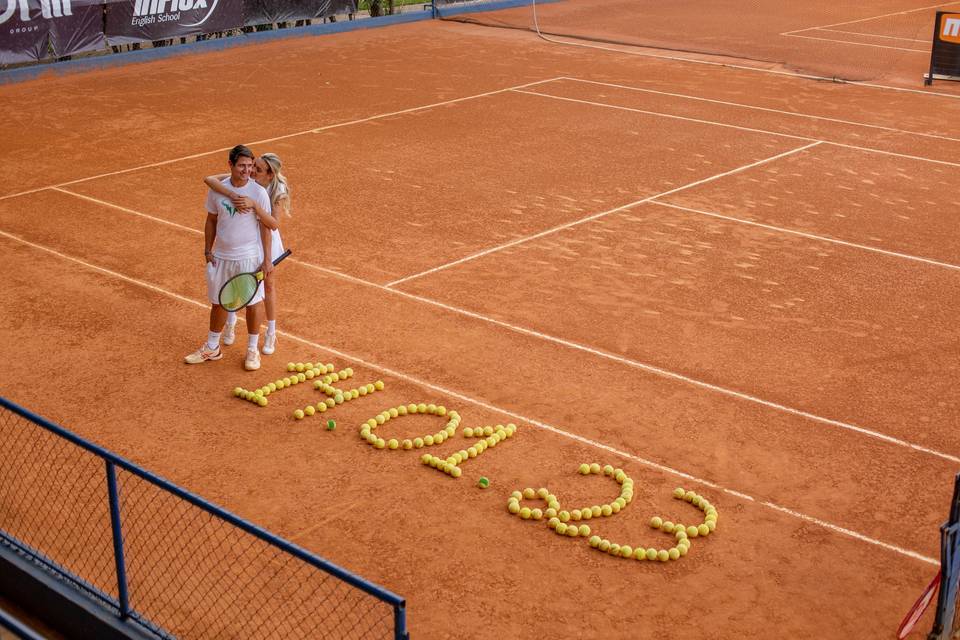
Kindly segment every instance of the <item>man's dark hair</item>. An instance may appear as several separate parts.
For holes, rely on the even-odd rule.
[[[247,157],[251,159],[255,158],[253,152],[247,147],[243,145],[237,145],[229,152],[229,161],[230,165],[235,165],[240,157]]]

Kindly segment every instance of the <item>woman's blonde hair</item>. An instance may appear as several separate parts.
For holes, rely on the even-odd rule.
[[[287,178],[282,174],[282,163],[280,159],[276,154],[270,153],[264,153],[260,157],[264,161],[272,175],[270,182],[266,188],[271,199],[271,204],[275,209],[278,203],[282,201],[282,212],[288,216],[291,216],[290,207],[290,190],[287,182]]]

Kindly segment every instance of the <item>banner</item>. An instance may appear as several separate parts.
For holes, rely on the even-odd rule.
[[[357,12],[357,0],[243,0],[243,10],[246,25],[251,26],[308,19],[318,19],[335,15],[352,14]]]
[[[0,0],[0,65],[40,60],[45,58],[66,56],[79,52],[105,48],[101,0]]]
[[[111,44],[131,43],[150,40],[154,41],[184,36],[230,30],[244,26],[242,0],[120,0],[106,4],[106,34]]]
[[[925,84],[930,84],[935,79],[941,79],[960,80],[960,13],[947,11],[938,11],[936,16],[929,73],[925,77]]]

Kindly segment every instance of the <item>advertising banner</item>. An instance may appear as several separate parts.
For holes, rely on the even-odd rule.
[[[245,24],[250,26],[308,19],[317,19],[335,15],[353,14],[357,12],[356,0],[244,0],[244,11]]]
[[[65,56],[80,52],[104,48],[103,9],[100,0],[0,0],[0,65],[39,60],[46,58]]]
[[[184,36],[223,31],[244,26],[242,0],[122,0],[106,4],[106,34],[110,44],[119,44],[160,40]]]
[[[938,11],[936,16],[929,72],[926,76],[926,84],[930,84],[935,79],[960,80],[960,13],[947,11]]]

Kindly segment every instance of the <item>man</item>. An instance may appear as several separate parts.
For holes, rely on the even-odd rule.
[[[224,283],[237,274],[262,270],[266,275],[271,269],[271,234],[269,229],[259,224],[257,216],[248,210],[238,210],[231,199],[209,190],[206,202],[207,213],[204,237],[204,250],[208,296],[211,304],[208,339],[196,352],[185,357],[185,363],[193,364],[222,359],[220,340],[228,312],[219,305],[218,294]],[[229,152],[230,176],[222,182],[240,197],[245,196],[255,201],[266,212],[271,212],[271,203],[266,190],[250,178],[254,165],[254,155],[246,146],[238,145]],[[256,294],[246,308],[246,319],[248,331],[248,342],[244,368],[252,371],[260,368],[259,333],[263,308],[263,287],[259,286]]]

